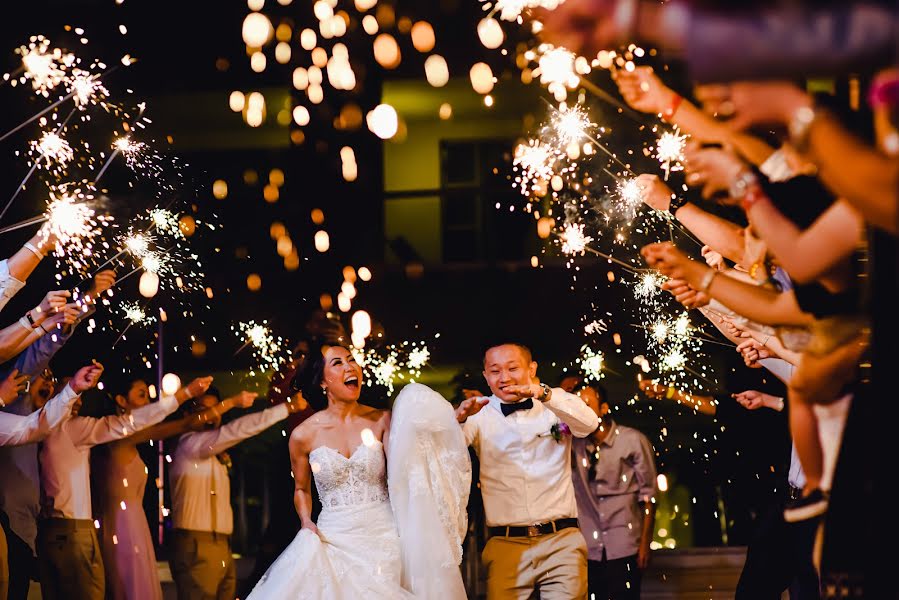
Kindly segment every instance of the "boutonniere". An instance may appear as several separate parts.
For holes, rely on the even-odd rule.
[[[557,442],[561,442],[565,437],[569,437],[571,433],[570,429],[566,423],[560,421],[552,425],[549,432],[540,435],[537,437],[552,437]]]

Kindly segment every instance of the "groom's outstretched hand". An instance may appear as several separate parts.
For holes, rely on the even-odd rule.
[[[488,404],[489,399],[485,397],[472,397],[461,402],[455,412],[458,423],[462,423],[466,421],[468,417],[475,414]]]

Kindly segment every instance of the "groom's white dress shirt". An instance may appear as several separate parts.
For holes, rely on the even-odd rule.
[[[577,508],[571,476],[571,435],[556,441],[551,434],[552,426],[563,421],[575,437],[586,437],[598,427],[598,417],[580,398],[554,387],[550,400],[544,402],[534,399],[532,408],[515,412],[505,417],[501,409],[502,401],[495,396],[489,397],[489,403],[462,424],[467,444],[474,446],[480,461],[480,483],[488,526],[524,526],[577,516]]]

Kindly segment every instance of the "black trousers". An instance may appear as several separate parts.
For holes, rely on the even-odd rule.
[[[774,502],[755,524],[755,531],[748,547],[746,559],[736,590],[735,600],[780,600],[783,591],[789,590],[791,600],[820,600],[818,576],[812,562],[813,545],[819,519],[811,519],[797,523],[786,523],[783,518],[783,502]]]
[[[9,579],[8,600],[26,600],[31,580],[37,576],[37,568],[36,559],[31,549],[25,541],[15,534],[9,526],[7,515],[0,510],[0,524],[3,528],[7,538]]]
[[[588,600],[639,600],[642,573],[637,566],[637,555],[633,555],[617,559],[597,561],[588,560]]]

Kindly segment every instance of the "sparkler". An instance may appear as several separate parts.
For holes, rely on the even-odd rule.
[[[634,289],[634,296],[639,301],[649,301],[655,298],[659,294],[662,284],[668,279],[656,271],[646,271],[640,275]]]
[[[154,227],[161,233],[172,235],[178,237],[183,236],[180,227],[178,218],[176,214],[164,208],[155,208],[150,211],[149,215]]]
[[[632,220],[636,215],[643,202],[643,191],[636,178],[618,178],[616,188],[617,199],[616,206],[627,220]]]
[[[249,374],[253,376],[256,368],[261,372],[276,369],[289,358],[290,352],[286,349],[285,340],[274,334],[266,321],[259,323],[251,321],[239,323],[236,330],[232,325],[232,329],[246,342],[235,352],[235,355],[250,345],[253,349],[253,355],[259,364]]]
[[[39,164],[42,158],[46,168],[50,168],[52,164],[56,164],[58,169],[64,169],[67,164],[74,159],[74,153],[68,142],[55,131],[43,132],[41,140],[28,142],[31,148],[32,154],[36,155],[36,162]]]
[[[147,313],[144,307],[135,302],[124,302],[121,307],[122,312],[129,324],[124,328],[115,341],[112,346],[115,347],[119,341],[121,341],[132,326],[147,325],[155,321],[155,317]]]
[[[547,181],[554,175],[554,166],[561,155],[554,148],[535,139],[529,139],[527,144],[520,144],[516,147],[512,165],[519,173],[515,179],[515,184],[524,196],[529,196],[537,190],[545,187]]]
[[[579,104],[572,106],[567,106],[555,112],[552,118],[551,127],[559,144],[564,147],[572,143],[580,142],[583,139],[590,136],[589,131],[597,125],[590,121],[589,115],[586,112]]]
[[[537,50],[541,53],[538,59],[538,66],[533,73],[540,76],[540,83],[546,85],[549,92],[553,94],[557,101],[563,101],[567,95],[568,89],[573,89],[579,82],[580,78],[575,71],[575,54],[566,49],[543,44]]]
[[[70,186],[61,186],[50,190],[50,198],[45,216],[48,223],[41,231],[44,239],[55,238],[55,253],[59,258],[65,255],[66,249],[70,249],[70,256],[86,257],[91,255],[92,241],[112,219],[106,216],[97,216],[95,210],[89,205],[93,198],[92,194]],[[75,261],[80,262],[81,258]]]
[[[604,356],[602,351],[595,351],[587,345],[583,345],[580,350],[581,354],[577,361],[587,381],[598,381],[604,377],[603,369],[604,363]]]
[[[562,231],[559,235],[562,243],[562,252],[568,255],[583,255],[585,252],[589,243],[593,241],[592,237],[585,235],[584,231],[585,225],[577,223],[569,223],[564,226]]]
[[[34,92],[44,97],[49,97],[49,92],[66,79],[68,69],[72,67],[77,61],[74,55],[57,48],[50,49],[50,41],[42,36],[34,36],[28,45],[20,46],[15,52],[22,56],[22,68],[17,72],[22,73],[20,80],[23,84],[30,81]]]
[[[153,236],[146,232],[132,233],[125,237],[122,243],[123,249],[136,258],[143,258],[150,250],[150,246],[153,240]]]
[[[595,320],[584,327],[585,334],[590,334],[603,333],[608,331],[608,327],[604,320]]]
[[[659,161],[665,171],[665,180],[667,181],[671,171],[681,170],[683,167],[681,163],[684,159],[684,151],[688,135],[680,135],[676,128],[674,132],[664,132],[658,139],[656,145],[656,152],[655,156]]]
[[[389,394],[393,394],[395,383],[408,379],[412,381],[421,375],[421,369],[430,361],[430,351],[424,342],[410,342],[406,341],[401,344],[387,346],[380,350],[372,348],[364,351],[360,349],[353,349],[353,353],[358,364],[363,367],[370,376],[365,383],[370,386],[377,384],[385,387]]]
[[[84,110],[88,105],[99,103],[109,95],[109,91],[103,85],[100,79],[102,75],[92,74],[86,71],[75,69],[69,81],[69,90],[74,100],[75,104],[79,109]]]
[[[541,8],[549,10],[553,10],[565,0],[496,0],[493,5],[490,16],[499,13],[500,19],[511,22],[519,21],[522,12],[526,9]],[[490,0],[481,0],[488,7],[490,7]]]

